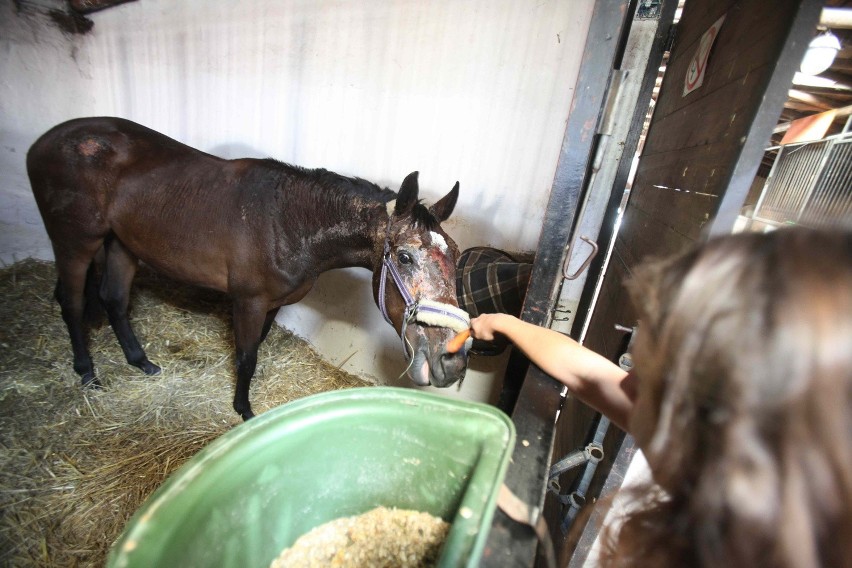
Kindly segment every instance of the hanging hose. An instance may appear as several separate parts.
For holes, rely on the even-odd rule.
[[[586,496],[600,461],[604,459],[603,443],[610,425],[610,419],[598,413],[598,421],[592,441],[583,449],[573,453],[554,464],[549,471],[548,484],[548,490],[555,493],[560,502],[567,507],[563,516],[561,527],[563,534],[567,534],[579,511],[586,504]],[[569,494],[565,495],[560,494],[560,488],[558,478],[563,473],[579,466],[585,466],[583,473],[575,490]],[[630,371],[633,365],[630,353],[637,328],[616,325],[616,330],[629,333],[625,338],[626,346],[623,353],[618,359],[619,366],[626,371]]]
[[[561,526],[563,534],[567,534],[568,530],[576,517],[579,511],[585,503],[585,497],[595,473],[599,462],[604,458],[603,442],[609,427],[610,423],[609,419],[601,415],[595,434],[593,442],[586,447],[589,448],[590,459],[586,462],[586,466],[581,479],[576,489],[568,497],[568,509],[565,513]]]

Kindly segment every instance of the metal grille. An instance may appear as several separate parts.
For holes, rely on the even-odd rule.
[[[780,148],[755,210],[754,219],[775,225],[796,224],[815,228],[840,226],[852,229],[852,135],[845,134],[816,142],[785,145]]]
[[[850,194],[852,190],[852,140],[836,143],[832,146],[826,164],[821,173],[807,206],[802,212],[800,223],[807,226],[820,226],[824,224],[824,220],[845,220],[848,225],[852,219],[852,198]]]

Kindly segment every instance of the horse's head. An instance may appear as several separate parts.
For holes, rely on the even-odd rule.
[[[456,292],[455,273],[459,253],[456,243],[440,228],[440,223],[449,217],[457,201],[459,188],[458,182],[449,193],[428,209],[418,201],[418,172],[413,172],[405,178],[395,200],[388,204],[388,222],[379,239],[382,243],[381,257],[374,271],[373,285],[376,301],[385,317],[395,328],[402,339],[406,356],[409,360],[408,375],[414,383],[424,386],[448,387],[464,377],[467,364],[467,354],[465,349],[452,353],[447,350],[447,344],[461,329],[467,329],[469,322],[467,314],[458,308]]]

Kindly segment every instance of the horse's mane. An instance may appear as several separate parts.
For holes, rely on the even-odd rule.
[[[272,158],[268,158],[261,161],[286,175],[293,175],[307,180],[327,190],[346,196],[356,195],[383,203],[387,203],[397,197],[397,192],[387,188],[383,188],[374,183],[359,177],[349,177],[321,168],[312,169],[281,162]],[[418,200],[411,212],[413,224],[424,226],[428,231],[438,228],[439,222],[426,206]]]
[[[392,200],[397,193],[387,188],[383,188],[367,180],[356,177],[349,177],[321,168],[307,168],[282,162],[272,158],[267,158],[260,161],[287,176],[292,176],[312,182],[326,190],[342,192],[352,195],[356,195],[385,203]]]

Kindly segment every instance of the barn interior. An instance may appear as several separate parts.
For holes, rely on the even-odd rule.
[[[523,1],[349,3],[257,0],[236,4],[217,0],[3,0],[0,16],[2,84],[0,88],[0,193],[0,262],[10,270],[32,259],[49,264],[54,257],[29,188],[23,161],[30,143],[54,124],[76,116],[117,115],[137,121],[223,158],[271,156],[286,162],[359,176],[395,190],[406,173],[419,169],[427,202],[435,201],[459,179],[462,191],[456,210],[444,226],[462,249],[485,246],[525,255],[533,266],[520,317],[567,334],[623,365],[636,321],[622,284],[642,258],[669,254],[715,235],[747,230],[766,231],[787,225],[852,227],[852,2],[841,0],[777,2],[769,12],[760,0],[549,0],[531,8]],[[406,381],[398,339],[375,307],[365,271],[347,269],[323,275],[305,300],[282,311],[276,322],[287,332],[267,353],[271,370],[278,345],[303,340],[320,356],[312,367],[331,390],[374,384],[421,390],[449,398],[497,406],[511,417],[518,437],[504,483],[548,529],[545,534],[497,509],[480,566],[549,566],[549,546],[559,566],[592,566],[605,509],[589,508],[645,471],[633,439],[575,399],[513,349],[472,357],[467,378],[458,389],[418,388]],[[104,558],[54,550],[60,541],[24,505],[45,488],[22,482],[5,488],[2,517],[45,533],[26,552],[11,546],[0,557],[14,565],[99,564]],[[1,369],[4,424],[22,420],[16,406],[26,390],[15,380],[16,358],[7,355]],[[190,430],[183,461],[237,423],[219,408],[195,420],[217,422],[217,430]],[[274,385],[292,380],[271,374],[256,387],[264,390],[263,411],[314,392],[302,382],[286,393]],[[77,385],[66,352],[56,351],[46,373],[72,390]],[[133,492],[136,505],[175,469],[160,466],[144,489],[115,487],[104,499]],[[222,311],[216,299],[186,291],[179,311]],[[21,311],[22,292],[0,297],[10,318]],[[802,64],[812,43],[827,59],[806,70]],[[224,379],[210,396],[228,403],[230,384]],[[23,449],[0,448],[12,471]],[[691,62],[703,67],[698,84],[685,84]],[[164,359],[181,354],[174,343],[162,346]],[[145,415],[161,413],[155,398],[147,402]],[[217,335],[226,369],[229,346]],[[68,342],[55,309],[56,334]],[[116,525],[126,521],[126,512],[112,512]],[[98,416],[113,416],[95,401]],[[172,400],[171,385],[158,392]]]

